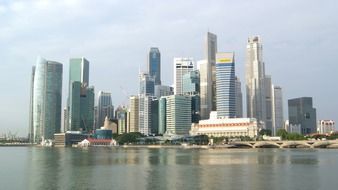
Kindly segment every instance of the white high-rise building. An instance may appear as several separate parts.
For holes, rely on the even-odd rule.
[[[201,119],[207,119],[209,118],[209,114],[211,111],[212,104],[212,100],[211,85],[209,85],[211,80],[211,75],[208,75],[208,64],[207,60],[202,60],[197,62],[197,66],[200,73],[200,107]],[[208,82],[209,80],[209,84]]]
[[[266,121],[266,108],[265,85],[265,68],[264,63],[262,57],[262,44],[260,39],[257,35],[248,39],[247,47],[246,68],[246,83],[247,105],[247,118],[256,118],[261,127]]]
[[[175,86],[174,90],[174,94],[177,95],[183,94],[182,90],[183,88],[183,77],[185,74],[190,72],[194,70],[194,62],[192,58],[174,58],[174,84]]]
[[[276,135],[278,130],[283,128],[284,123],[283,110],[283,101],[282,92],[282,88],[278,86],[272,85],[272,107],[272,135]]]

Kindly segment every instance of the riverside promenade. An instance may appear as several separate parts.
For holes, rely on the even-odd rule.
[[[338,148],[338,140],[302,140],[296,141],[289,140],[287,141],[237,141],[229,142],[228,145],[232,145],[234,149],[235,148],[241,147],[254,148]]]

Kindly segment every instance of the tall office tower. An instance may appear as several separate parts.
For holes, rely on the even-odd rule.
[[[200,119],[200,75],[198,70],[196,70],[185,74],[183,77],[183,87],[182,92],[183,90],[183,95],[186,95],[191,97],[191,111],[192,123],[198,123]]]
[[[130,119],[129,117],[129,121],[130,123],[129,128],[129,132],[138,132],[139,122],[139,96],[131,96],[129,99]]]
[[[115,116],[116,114],[116,118],[118,121],[118,134],[120,134],[127,133],[128,129],[127,122],[128,124],[128,119],[127,114],[128,116],[128,110],[127,108],[123,106],[124,107],[119,106],[116,110]]]
[[[89,62],[84,58],[70,58],[69,77],[69,85],[68,106],[68,115],[69,113],[68,120],[69,118],[68,125],[68,130],[74,130],[72,131],[80,130],[84,130],[88,131],[93,129],[94,121],[94,88],[89,86]]]
[[[164,85],[155,85],[155,95],[158,99],[159,98],[163,96],[166,96],[173,95],[174,91],[173,87]]]
[[[157,98],[155,96],[151,101],[151,134],[155,134],[155,135],[159,134],[159,102]]]
[[[65,132],[68,131],[68,116],[69,116],[67,107],[64,107],[63,112],[63,131],[61,132]]]
[[[152,96],[154,95],[155,85],[155,81],[153,77],[146,73],[140,73],[139,77],[140,85],[139,94],[147,95]]]
[[[191,129],[191,98],[190,96],[178,95],[170,95],[172,96],[167,96],[166,101],[166,121],[167,126],[166,133],[182,135],[189,134],[189,130]]]
[[[299,97],[301,98],[290,99],[289,98],[288,103],[289,125],[300,125],[302,135],[314,133],[317,131],[316,123],[316,110],[313,106],[312,97]]]
[[[242,94],[241,85],[240,79],[236,76],[235,80],[236,96],[236,118],[243,118],[243,98]]]
[[[167,98],[166,96],[162,96],[161,98],[160,96],[159,103],[159,108],[158,108],[159,119],[158,134],[164,134],[166,131],[166,98]]]
[[[32,69],[31,79],[30,83],[30,96],[29,119],[29,126],[28,139],[31,144],[34,140],[34,133],[33,116],[33,105],[34,89],[34,85],[35,69],[37,67],[33,66]]]
[[[207,89],[211,91],[206,93],[211,94],[211,111],[216,111],[216,68],[215,66],[216,62],[217,42],[217,37],[215,34],[208,32],[206,37],[205,46],[205,51],[208,68],[207,67],[208,77],[207,76],[208,83],[207,81],[208,86],[211,85],[211,86]]]
[[[200,73],[200,113],[201,119],[208,119],[211,111],[212,105],[212,86],[207,84],[210,84],[211,78],[211,74],[207,74],[209,73],[208,70],[209,69],[207,60],[202,60],[197,62],[197,66]]]
[[[94,114],[95,98],[94,87],[87,87],[89,88],[84,88],[83,91],[80,96],[80,104],[81,110],[80,108],[81,120],[80,127],[81,129],[86,131],[90,131],[95,129],[94,124]]]
[[[270,75],[266,75],[264,81],[265,87],[265,96],[266,114],[265,125],[265,129],[267,129],[271,131],[272,133],[273,129],[273,112],[272,107],[273,109],[272,101],[273,103],[272,96],[272,86],[271,77]]]
[[[33,138],[33,142],[36,143],[40,142],[45,139],[54,139],[54,133],[59,133],[61,128],[61,118],[62,78],[62,72],[63,68],[62,64],[53,61],[49,61],[42,58],[38,57],[34,75],[33,94],[33,101],[32,99],[33,107],[33,125],[34,131]]]
[[[200,75],[198,70],[194,70],[189,72],[184,75],[183,76],[182,83],[183,81],[182,90],[182,94],[189,95],[193,95],[200,94]]]
[[[142,95],[139,95],[139,126],[138,128],[139,132],[145,135],[149,135],[152,134],[153,131],[152,126],[153,126],[152,121],[153,116],[152,118],[153,111],[155,115],[157,110],[152,110],[153,106],[152,107],[152,102],[157,98],[153,96],[148,96],[144,95],[140,94]]]
[[[104,125],[105,117],[109,117],[107,118],[112,119],[114,118],[114,108],[112,104],[111,95],[111,93],[100,91],[99,90],[98,97],[97,116],[97,124],[96,128],[99,128]]]
[[[262,44],[260,38],[257,36],[248,39],[247,49],[246,66],[246,84],[247,106],[247,118],[256,118],[260,127],[265,124],[266,118],[266,109],[265,86],[265,70],[264,63],[262,59]]]
[[[194,70],[194,62],[192,58],[174,58],[174,86],[175,84],[174,93],[176,95],[180,95],[184,92],[182,92],[183,86],[183,75]]]
[[[161,55],[159,49],[156,47],[151,47],[150,50],[148,58],[148,69],[149,75],[153,77],[155,81],[155,85],[161,85]]]
[[[217,105],[216,103],[217,109],[217,116],[223,118],[236,118],[236,97],[235,74],[235,66],[234,53],[225,52],[221,52],[216,54],[216,91],[217,97],[216,95]]]
[[[278,130],[283,128],[284,123],[283,110],[283,104],[282,89],[281,87],[272,85],[272,133],[274,136],[276,135]]]

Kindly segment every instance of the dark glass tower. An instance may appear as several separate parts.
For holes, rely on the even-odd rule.
[[[159,49],[155,47],[151,47],[150,50],[148,58],[148,71],[150,76],[154,77],[155,81],[155,85],[160,85],[161,83],[161,57]]]
[[[289,124],[292,125],[301,125],[301,132],[302,134],[306,134],[315,133],[316,131],[316,110],[317,109],[313,108],[312,97],[300,97],[302,98],[297,98],[288,100],[288,104]]]

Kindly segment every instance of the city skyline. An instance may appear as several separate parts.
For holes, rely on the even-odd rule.
[[[192,57],[197,61],[203,59],[203,38],[208,30],[217,35],[218,49],[226,51],[234,51],[236,55],[236,75],[242,79],[242,93],[245,85],[244,80],[245,50],[246,40],[249,36],[260,35],[264,45],[263,61],[268,65],[267,72],[273,76],[273,83],[283,87],[284,118],[287,118],[286,105],[287,100],[293,98],[307,96],[313,97],[314,105],[317,109],[318,119],[329,119],[338,120],[335,109],[338,105],[333,96],[337,91],[333,76],[337,69],[335,52],[338,43],[334,35],[337,31],[337,23],[330,22],[330,18],[335,18],[334,1],[328,1],[324,4],[317,2],[310,2],[307,9],[301,9],[302,1],[295,3],[280,2],[240,3],[227,3],[229,10],[236,12],[237,16],[227,17],[220,8],[224,4],[220,2],[214,4],[203,2],[192,7],[195,11],[189,16],[179,15],[169,18],[168,14],[173,14],[192,5],[192,2],[176,2],[178,6],[166,7],[164,3],[157,2],[154,6],[159,9],[154,13],[143,13],[141,8],[146,8],[149,1],[135,11],[141,18],[124,15],[118,19],[112,19],[108,13],[120,7],[127,7],[129,3],[116,2],[100,5],[105,9],[94,9],[94,13],[99,15],[90,19],[92,13],[87,13],[93,5],[89,1],[78,4],[55,3],[53,7],[47,2],[43,4],[28,1],[26,2],[0,3],[1,22],[3,26],[0,35],[1,47],[5,50],[0,53],[4,63],[0,67],[5,72],[1,76],[1,84],[6,90],[1,96],[1,104],[5,109],[1,108],[1,124],[0,133],[5,133],[10,130],[24,137],[28,132],[29,105],[30,71],[38,55],[63,63],[63,108],[66,104],[68,83],[68,60],[72,57],[87,57],[90,61],[91,85],[95,85],[95,94],[100,90],[111,92],[114,107],[123,104],[125,97],[118,86],[122,85],[129,95],[137,94],[138,88],[138,67],[145,71],[147,53],[150,47],[158,47],[161,51],[162,84],[169,85],[173,84],[172,73],[172,63],[173,57]],[[251,18],[240,13],[240,5],[244,7],[253,7],[248,12],[260,10],[263,12]],[[64,16],[57,17],[56,10],[65,7],[69,10],[74,10],[72,6],[81,7],[76,11],[66,11]],[[77,29],[87,25],[92,26],[82,34],[76,33]],[[269,19],[276,19],[275,23],[264,24],[267,14],[272,14]],[[287,9],[294,14],[284,15],[280,7]],[[187,27],[181,30],[166,32],[169,28]],[[259,27],[249,23],[254,20],[261,20]],[[84,22],[75,24],[74,28],[70,27],[76,19]],[[107,21],[96,25],[90,25],[97,21]],[[228,26],[232,24],[239,24],[231,30]],[[317,6],[322,7],[317,14]],[[260,7],[261,3],[265,4],[265,8]],[[160,18],[153,18],[155,13]],[[141,29],[142,23],[147,27]],[[222,19],[228,19],[226,24]],[[182,41],[188,42],[176,45]],[[313,77],[320,75],[320,79]],[[57,22],[50,23],[51,19]],[[9,79],[11,84],[6,84]],[[103,13],[97,14],[99,10]],[[67,16],[73,19],[68,20]],[[158,25],[157,29],[151,32]],[[31,9],[36,11],[26,11]],[[165,24],[161,24],[162,19]],[[40,33],[45,35],[35,35]]]

